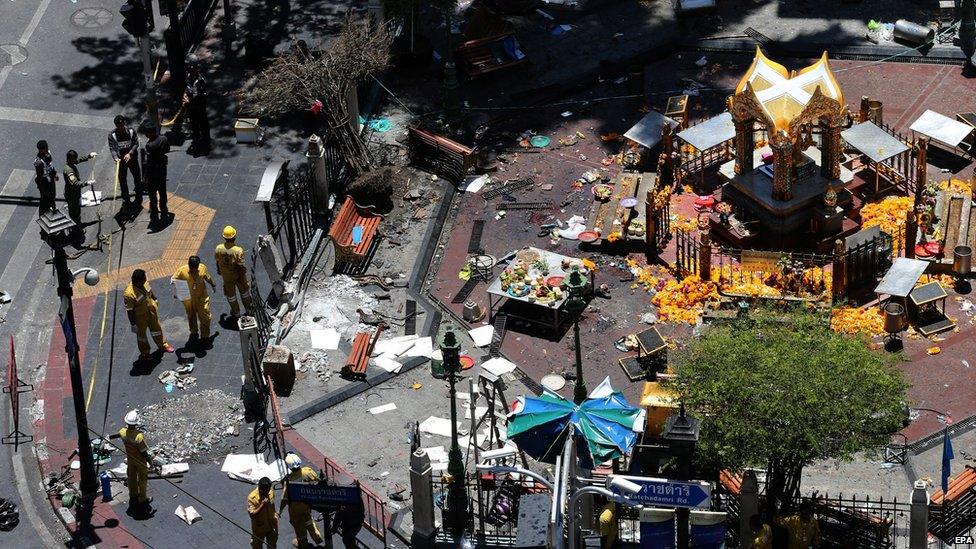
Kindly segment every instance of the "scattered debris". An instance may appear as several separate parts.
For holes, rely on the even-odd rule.
[[[397,409],[396,403],[390,403],[367,409],[372,415],[376,415],[384,412],[391,411]]]
[[[263,454],[227,454],[220,471],[227,473],[230,478],[256,484],[261,478],[266,476],[273,482],[279,481],[286,475],[286,467],[283,459],[277,459],[269,464],[265,460]]]
[[[138,411],[144,419],[144,430],[155,455],[168,462],[183,462],[197,459],[200,463],[222,452],[228,427],[238,427],[243,419],[239,397],[215,389],[211,389],[176,398],[166,398],[160,403],[147,406]]]
[[[191,506],[184,507],[181,505],[175,509],[175,514],[185,522],[190,525],[202,519],[201,515]]]

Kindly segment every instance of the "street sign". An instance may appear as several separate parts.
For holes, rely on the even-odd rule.
[[[709,508],[711,487],[709,483],[701,481],[678,481],[656,478],[633,476],[614,475],[640,485],[642,489],[636,494],[626,494],[616,487],[610,487],[614,492],[625,496],[638,504],[668,507],[697,508]]]
[[[287,493],[289,501],[308,503],[313,506],[320,506],[335,507],[355,504],[361,500],[361,491],[359,486],[339,486],[323,484],[308,484],[289,482],[287,486]]]

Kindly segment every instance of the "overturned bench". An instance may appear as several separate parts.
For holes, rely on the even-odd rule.
[[[337,263],[349,263],[358,264],[365,260],[377,236],[379,224],[383,216],[374,212],[372,206],[360,206],[350,197],[346,197],[330,227],[329,236],[334,245]]]
[[[365,379],[367,367],[370,357],[378,339],[384,328],[381,323],[374,333],[364,332],[357,333],[353,341],[352,348],[341,370],[341,376],[352,379]]]
[[[477,160],[475,149],[460,144],[452,140],[411,125],[408,129],[410,141],[410,157],[413,164],[443,177],[456,184],[460,183],[468,171],[476,166]]]

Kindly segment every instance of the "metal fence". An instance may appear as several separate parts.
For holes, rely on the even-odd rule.
[[[478,534],[479,542],[485,542],[495,546],[515,545],[520,496],[539,492],[544,488],[528,479],[516,479],[482,475],[477,477],[468,476],[465,487],[471,518],[470,528]],[[447,499],[448,483],[438,476],[431,480],[435,504],[435,516],[440,518],[440,523],[445,524],[444,505]]]
[[[362,501],[365,511],[363,526],[377,537],[386,547],[387,539],[387,529],[390,519],[383,500],[370,489],[360,484],[358,480],[350,474],[336,462],[327,457],[324,459],[323,472],[326,479],[338,485],[358,485],[361,490]]]
[[[185,55],[191,51],[193,46],[200,39],[210,17],[217,3],[217,0],[188,0],[184,5],[179,17],[179,25],[177,33]]]

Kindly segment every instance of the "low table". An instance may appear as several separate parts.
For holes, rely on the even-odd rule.
[[[530,300],[529,295],[523,296],[514,296],[502,290],[501,274],[490,283],[488,288],[489,308],[489,316],[492,320],[497,312],[505,302],[513,302],[518,305],[507,312],[508,316],[530,323],[540,324],[556,330],[562,325],[562,318],[561,311],[568,297],[565,292],[562,298],[546,304],[541,304]],[[575,263],[580,263],[580,259],[567,256],[532,247],[523,248],[538,253],[540,259],[545,259],[549,267],[549,272],[545,277],[560,276],[568,278],[570,273],[562,269],[562,260],[568,260]],[[595,291],[595,274],[582,269],[580,273],[588,278],[590,296]],[[513,252],[498,262],[505,262],[506,267],[515,261],[517,251]]]

